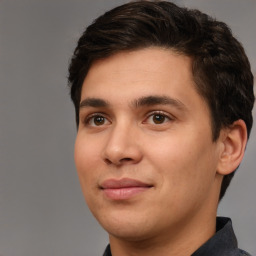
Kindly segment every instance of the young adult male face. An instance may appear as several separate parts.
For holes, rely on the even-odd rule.
[[[162,242],[183,239],[198,244],[213,235],[215,231],[215,220],[220,188],[223,175],[233,171],[241,160],[245,144],[240,138],[246,137],[244,124],[239,122],[231,129],[222,129],[217,141],[213,142],[210,111],[206,102],[197,92],[191,70],[192,60],[188,57],[169,50],[153,47],[140,50],[121,52],[105,59],[94,62],[89,71],[82,86],[80,110],[80,120],[75,147],[75,161],[84,196],[90,209],[98,221],[110,235],[110,242],[118,240],[133,241],[147,241],[154,239]]]

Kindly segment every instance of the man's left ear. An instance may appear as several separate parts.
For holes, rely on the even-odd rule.
[[[221,151],[220,153],[220,157],[217,169],[217,173],[221,174],[222,175],[226,175],[233,172],[238,167],[241,162],[243,158],[247,141],[247,130],[246,125],[244,121],[240,119],[240,120],[235,121],[231,126],[222,130],[220,136],[220,143],[222,143]]]

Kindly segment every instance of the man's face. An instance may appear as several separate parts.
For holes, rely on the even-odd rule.
[[[166,50],[159,48],[148,48],[141,50],[126,52],[122,52],[94,63],[84,81],[81,94],[80,121],[75,147],[75,161],[80,181],[85,198],[91,211],[103,227],[113,236],[129,239],[143,239],[179,230],[184,225],[193,225],[207,218],[215,216],[221,180],[216,173],[222,144],[220,141],[212,142],[212,136],[210,112],[206,103],[196,91],[191,71],[191,58],[176,54],[170,50]]]

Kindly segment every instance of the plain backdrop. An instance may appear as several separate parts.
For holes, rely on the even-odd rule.
[[[74,109],[70,100],[66,77],[69,62],[77,40],[86,27],[97,17],[112,7],[129,1],[115,0],[0,0],[0,118],[1,122],[0,143],[0,256],[94,256],[101,255],[108,241],[108,237],[91,215],[84,201],[73,161],[73,147],[76,134]],[[256,157],[256,129],[254,125],[243,163],[234,178],[225,198],[220,205],[218,215],[231,216],[238,238],[240,247],[256,255],[256,170],[254,161]],[[175,0],[179,5],[197,8],[229,24],[233,32],[243,44],[251,62],[254,73],[256,69],[256,0]]]

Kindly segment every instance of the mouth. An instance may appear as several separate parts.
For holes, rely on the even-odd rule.
[[[126,178],[120,179],[122,180],[110,179],[105,181],[101,184],[100,188],[103,192],[104,195],[108,198],[114,200],[126,200],[134,197],[139,194],[143,193],[153,187],[153,185],[149,184],[137,180]]]

